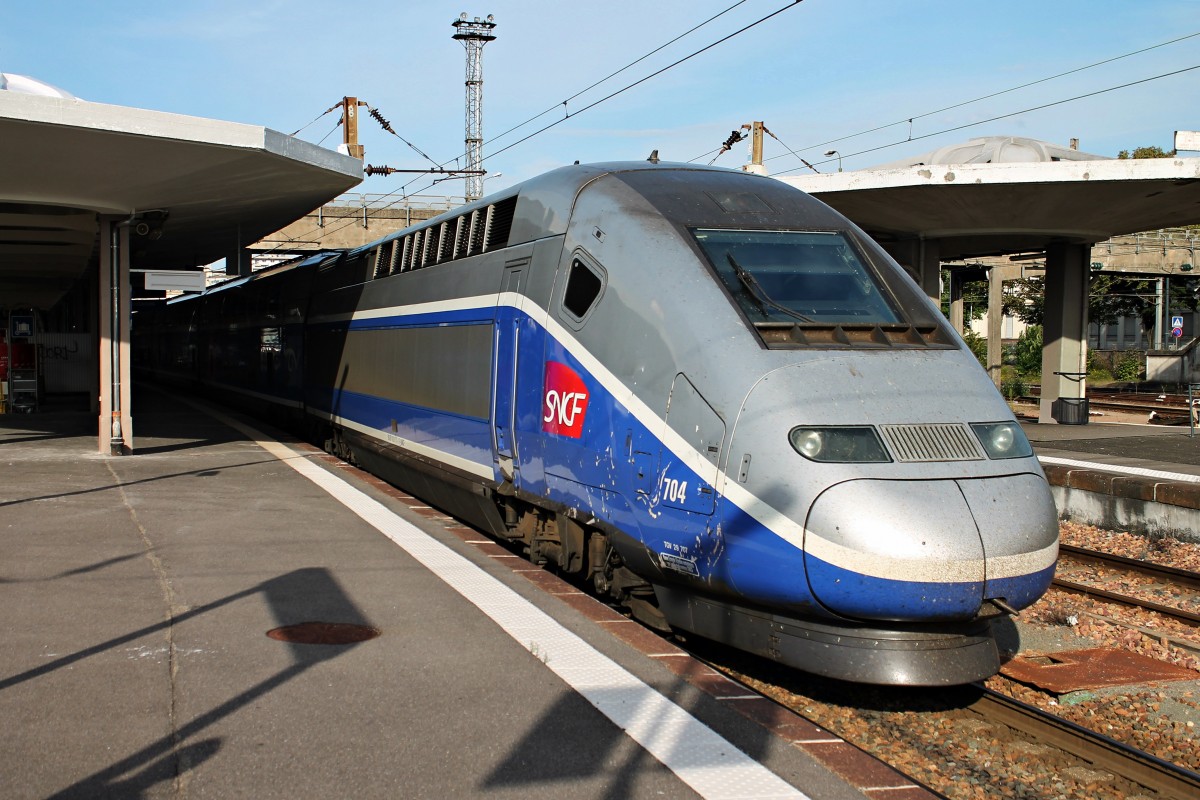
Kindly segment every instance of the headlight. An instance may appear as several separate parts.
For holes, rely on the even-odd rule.
[[[990,458],[995,459],[1006,459],[1032,456],[1033,452],[1030,444],[1019,425],[1014,422],[1000,422],[998,423],[972,423],[971,427]]]
[[[866,426],[850,427],[797,427],[790,432],[789,441],[799,454],[813,461],[827,463],[891,462],[891,459],[873,428]]]

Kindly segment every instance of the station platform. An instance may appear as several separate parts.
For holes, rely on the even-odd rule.
[[[1189,427],[1144,424],[1093,422],[1083,425],[1041,424],[1022,421],[1022,427],[1039,457],[1052,464],[1057,460],[1073,460],[1089,462],[1132,474],[1145,470],[1200,477],[1200,428],[1192,437]]]
[[[415,499],[264,425],[135,386],[137,454],[115,458],[96,452],[95,416],[69,413],[0,416],[0,720],[0,795],[6,798],[133,797],[677,798],[925,798],[931,794],[833,735],[745,690],[593,599]],[[335,643],[347,631],[379,634],[366,640]]]
[[[1062,518],[1107,529],[1200,542],[1200,430],[1195,437],[1188,427],[1122,423],[1092,423],[1081,425],[1021,423],[1042,465]]]

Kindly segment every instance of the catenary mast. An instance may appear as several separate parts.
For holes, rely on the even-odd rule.
[[[466,170],[465,195],[468,202],[481,197],[483,184],[482,149],[482,89],[483,85],[482,52],[484,45],[496,38],[493,32],[496,25],[493,15],[489,15],[482,22],[477,16],[470,22],[464,11],[452,24],[456,31],[452,38],[461,41],[466,51],[466,81],[465,118]]]

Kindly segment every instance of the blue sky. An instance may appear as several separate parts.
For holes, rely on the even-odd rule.
[[[438,162],[452,162],[464,152],[464,54],[450,24],[463,10],[473,17],[495,14],[497,39],[484,48],[484,133],[489,192],[563,164],[644,158],[655,148],[664,160],[706,162],[732,129],[759,119],[783,142],[767,139],[766,155],[771,173],[803,168],[787,147],[826,172],[838,168],[823,152],[838,149],[846,169],[867,167],[982,135],[1018,135],[1066,144],[1074,136],[1084,151],[1106,156],[1147,144],[1170,149],[1174,130],[1200,128],[1200,69],[1061,104],[1062,100],[1200,65],[1200,36],[1012,92],[1005,90],[1200,32],[1200,0],[1007,0],[1003,3],[898,0],[747,0],[682,40],[566,104],[573,112],[780,9],[787,11],[502,153],[499,149],[563,117],[562,101],[734,4],[735,0],[646,1],[416,0],[313,2],[306,0],[194,0],[190,2],[7,0],[0,25],[0,71],[37,77],[87,100],[256,124],[334,147],[340,140],[336,113],[313,120],[345,95],[356,95],[382,112],[398,133]],[[360,131],[367,162],[414,170],[431,164],[365,117]],[[355,191],[462,195],[461,179],[429,187],[430,179],[395,176],[369,178]],[[736,167],[747,160],[744,144],[716,161]],[[552,112],[500,140],[497,135],[550,108]],[[974,126],[976,122],[1048,104],[1052,106]],[[999,92],[1006,93],[930,115],[934,111]]]

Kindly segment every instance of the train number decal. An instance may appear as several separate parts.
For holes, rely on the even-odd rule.
[[[684,503],[687,499],[687,492],[688,482],[674,479],[664,479],[663,486],[665,499],[673,503]]]
[[[577,439],[581,437],[588,404],[589,394],[581,377],[567,365],[549,360],[545,366],[543,397],[542,429],[546,432]]]

